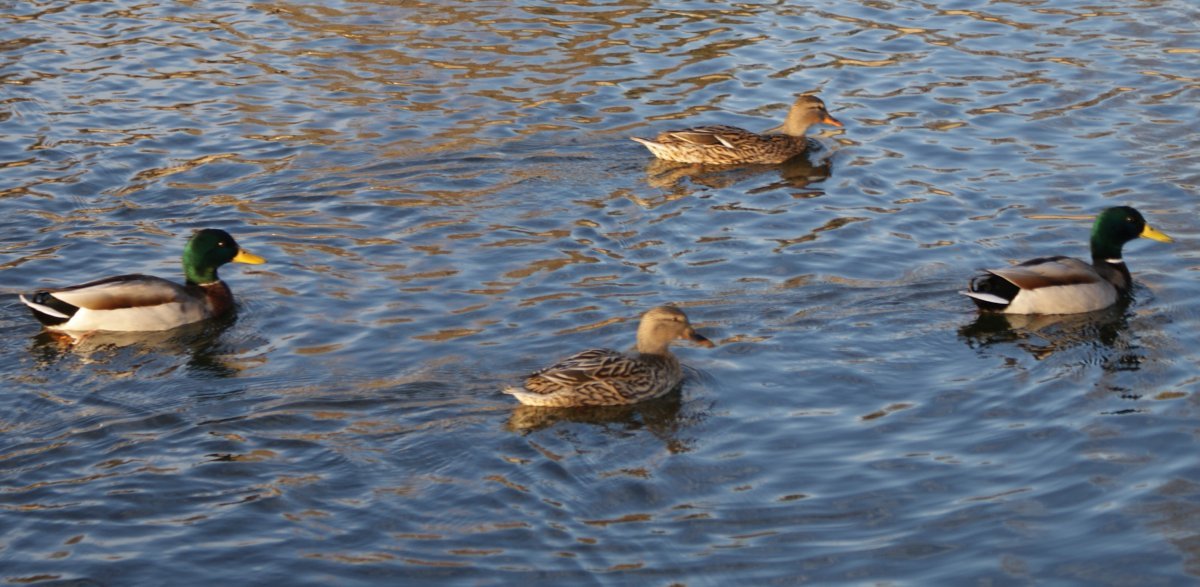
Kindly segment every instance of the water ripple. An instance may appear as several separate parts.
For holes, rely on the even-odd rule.
[[[1190,3],[856,2],[842,4],[382,2],[145,4],[45,0],[0,5],[0,172],[0,204],[9,231],[0,251],[5,396],[0,411],[0,557],[4,582],[175,583],[182,576],[244,584],[248,567],[261,583],[515,582],[723,584],[747,580],[795,583],[1182,583],[1195,576],[1193,429],[1196,313],[1191,293],[1197,159],[1194,7]],[[237,317],[153,336],[97,335],[73,343],[41,332],[12,294],[132,271],[175,277],[181,245],[194,228],[224,227],[269,264],[222,269],[240,304]],[[958,291],[974,270],[1052,253],[1086,255],[1087,216],[1117,202],[1136,205],[1177,244],[1131,243],[1126,254],[1138,283],[1131,306],[1072,318],[978,319]],[[717,349],[678,348],[688,376],[680,392],[641,406],[568,412],[516,406],[498,390],[558,356],[593,346],[630,347],[638,312],[661,303],[681,304]],[[779,124],[795,94],[817,91],[846,128],[814,130],[815,150],[784,165],[717,168],[657,162],[627,137],[693,124],[732,124],[760,131]]]

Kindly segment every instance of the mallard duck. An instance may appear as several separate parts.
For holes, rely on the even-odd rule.
[[[183,286],[157,277],[135,274],[115,276],[79,285],[35,293],[28,299],[22,294],[19,299],[31,309],[34,315],[47,329],[71,332],[100,331],[156,331],[165,330],[224,314],[232,308],[233,300],[230,288],[216,276],[218,267],[230,262],[257,264],[265,263],[265,259],[241,249],[228,233],[215,229],[204,229],[195,233],[185,246],[182,261],[186,282]]]
[[[803,95],[796,98],[781,129],[783,134],[759,134],[737,127],[722,125],[703,126],[679,130],[665,131],[652,140],[636,137],[631,139],[644,145],[658,158],[675,162],[713,164],[771,164],[783,162],[807,150],[810,144],[804,133],[812,124],[823,123],[842,128],[842,123],[828,113],[823,102],[815,96]]]
[[[1064,256],[1037,258],[1009,268],[989,270],[971,280],[968,291],[963,292],[983,311],[1017,314],[1068,314],[1088,312],[1105,308],[1115,303],[1120,295],[1127,293],[1132,282],[1131,275],[1122,258],[1123,244],[1139,237],[1143,237],[1162,242],[1172,242],[1169,236],[1152,228],[1135,208],[1122,206],[1105,209],[1096,219],[1092,230],[1090,243],[1092,263]]]
[[[528,376],[522,388],[511,387],[504,390],[525,405],[558,407],[619,405],[636,403],[664,395],[682,382],[682,370],[678,361],[669,350],[670,343],[677,339],[689,340],[707,348],[715,346],[710,340],[695,332],[683,312],[673,306],[659,306],[648,311],[642,316],[637,335],[636,354],[631,355],[608,349],[594,349],[581,352]]]

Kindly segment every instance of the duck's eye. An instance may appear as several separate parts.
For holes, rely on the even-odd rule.
[[[217,244],[218,247],[226,247],[227,245],[228,244],[224,241],[219,241]]]

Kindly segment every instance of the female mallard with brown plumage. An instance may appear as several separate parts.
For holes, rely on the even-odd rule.
[[[30,308],[36,318],[49,330],[72,332],[101,331],[155,331],[166,330],[227,313],[233,306],[233,298],[229,287],[217,277],[217,268],[229,262],[260,264],[266,260],[241,249],[228,233],[215,229],[203,229],[194,234],[185,246],[182,261],[186,282],[182,285],[156,277],[137,274],[116,276],[66,288],[42,291],[32,295],[29,300],[22,294],[19,299]]]
[[[1137,238],[1143,237],[1162,242],[1171,242],[1171,238],[1151,227],[1136,209],[1123,206],[1105,209],[1097,218],[1093,226],[1090,243],[1092,264],[1073,258],[1058,256],[1034,259],[1009,268],[989,270],[971,280],[968,291],[961,292],[970,297],[981,311],[1015,314],[1068,314],[1088,312],[1103,309],[1115,303],[1118,297],[1127,293],[1132,283],[1132,277],[1122,258],[1122,245]]]
[[[676,162],[710,164],[771,164],[783,162],[807,150],[811,144],[805,134],[810,125],[822,123],[842,128],[842,123],[828,113],[823,102],[815,96],[802,95],[794,102],[782,127],[782,134],[759,134],[737,127],[722,125],[703,126],[663,132],[653,140],[636,137],[631,139],[644,145],[658,158]]]
[[[510,387],[502,391],[512,395],[523,404],[554,407],[619,405],[636,403],[664,395],[679,385],[683,376],[679,362],[669,350],[671,342],[679,339],[688,340],[709,348],[714,346],[711,341],[695,332],[684,313],[673,306],[659,306],[648,311],[643,315],[638,329],[636,353],[631,355],[608,349],[597,349],[584,351],[527,377],[522,388]]]

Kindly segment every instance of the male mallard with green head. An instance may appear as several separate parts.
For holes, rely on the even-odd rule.
[[[971,280],[968,291],[961,292],[971,298],[981,311],[1015,314],[1068,314],[1088,312],[1105,308],[1115,303],[1118,297],[1127,293],[1132,283],[1132,277],[1122,258],[1122,245],[1137,238],[1143,237],[1162,242],[1171,242],[1172,238],[1152,228],[1138,211],[1129,206],[1106,208],[1094,221],[1090,243],[1092,263],[1064,256],[1037,258],[1009,268],[989,270]]]
[[[675,162],[710,164],[773,164],[785,161],[807,150],[811,144],[805,134],[810,125],[822,123],[842,128],[842,123],[828,113],[824,103],[816,96],[802,95],[794,102],[782,127],[782,134],[759,134],[737,127],[722,125],[703,126],[662,132],[653,140],[636,137],[631,139],[644,145],[658,158]]]
[[[673,306],[659,306],[648,311],[643,315],[638,329],[636,353],[631,355],[608,349],[595,349],[581,352],[527,377],[522,388],[512,387],[502,390],[526,405],[558,407],[619,405],[636,403],[664,395],[681,383],[683,375],[679,362],[669,350],[671,342],[678,339],[689,340],[707,348],[715,346],[710,340],[695,332],[684,313]]]
[[[225,314],[233,307],[233,298],[230,289],[216,274],[220,266],[230,262],[257,264],[265,263],[265,259],[241,249],[228,233],[215,229],[203,229],[194,234],[185,246],[182,261],[186,282],[182,285],[156,277],[137,274],[115,276],[75,286],[38,292],[28,299],[22,294],[19,299],[30,308],[36,318],[49,330],[77,332],[96,331],[156,331],[165,330]]]

